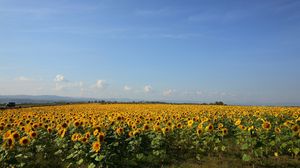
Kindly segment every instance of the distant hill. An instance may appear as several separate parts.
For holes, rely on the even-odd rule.
[[[34,103],[32,104],[46,103],[65,102],[85,102],[94,100],[95,99],[81,98],[65,97],[61,96],[51,95],[36,95],[38,96],[30,95],[0,95],[0,104],[3,104],[9,102],[16,102],[17,104],[21,104]]]
[[[83,102],[92,102],[96,101],[98,102],[102,101],[109,102],[137,102],[164,103],[198,103],[196,102],[188,101],[190,102],[182,101],[173,101],[169,100],[161,101],[147,101],[134,99],[124,98],[107,98],[103,99],[99,98],[87,98],[73,97],[69,97],[53,95],[0,95],[0,104],[4,104],[10,102],[14,102],[18,104],[41,104],[54,103]]]

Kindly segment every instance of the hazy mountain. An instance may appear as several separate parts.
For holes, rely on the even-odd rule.
[[[15,102],[19,104],[22,103],[46,103],[63,102],[79,102],[92,101],[96,99],[82,98],[67,97],[52,95],[13,95],[0,95],[0,102],[1,104],[9,102]]]

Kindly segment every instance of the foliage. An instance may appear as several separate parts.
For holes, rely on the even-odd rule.
[[[91,168],[98,167],[132,167],[146,165],[158,166],[162,164],[171,163],[175,160],[189,158],[195,158],[199,160],[209,157],[226,157],[230,156],[240,158],[246,163],[254,163],[258,160],[271,157],[288,157],[297,159],[300,152],[300,117],[300,108],[276,107],[257,107],[223,106],[179,105],[157,104],[80,104],[74,105],[54,106],[4,110],[0,114],[0,139],[2,143],[0,151],[0,167],[87,167]]]

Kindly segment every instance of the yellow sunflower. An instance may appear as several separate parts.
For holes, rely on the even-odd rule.
[[[99,152],[101,148],[101,143],[99,141],[95,141],[94,143],[93,141],[92,147],[92,151],[97,152]]]

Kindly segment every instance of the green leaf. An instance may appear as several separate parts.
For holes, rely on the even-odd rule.
[[[243,154],[242,160],[247,162],[251,160],[251,156],[250,156],[247,154]]]
[[[249,146],[248,144],[244,144],[241,146],[241,150],[246,150],[250,147]]]
[[[95,158],[98,154],[99,153],[96,153],[92,155],[91,154],[91,158]]]
[[[55,152],[54,155],[57,155],[62,153],[62,150],[59,150]]]
[[[14,157],[18,158],[24,156],[21,154],[19,154]]]
[[[300,149],[298,148],[293,148],[292,150],[295,155],[299,155],[298,154],[300,151]]]
[[[275,144],[275,141],[271,141],[270,144],[271,146],[275,146],[276,142]]]
[[[136,156],[138,160],[141,160],[144,156],[144,154],[142,153],[138,154]]]
[[[93,163],[90,163],[88,167],[89,168],[95,168],[97,166]]]
[[[198,154],[197,153],[196,159],[200,161],[201,160],[201,156]]]
[[[105,156],[103,155],[99,155],[101,156],[97,156],[95,159],[95,161],[99,161],[99,162],[105,158]]]
[[[81,165],[83,163],[84,159],[79,159],[81,160],[77,161],[77,165]]]
[[[227,149],[226,148],[225,146],[222,146],[221,149],[223,152]]]
[[[68,159],[73,158],[74,154],[75,153],[72,153],[65,158]]]

